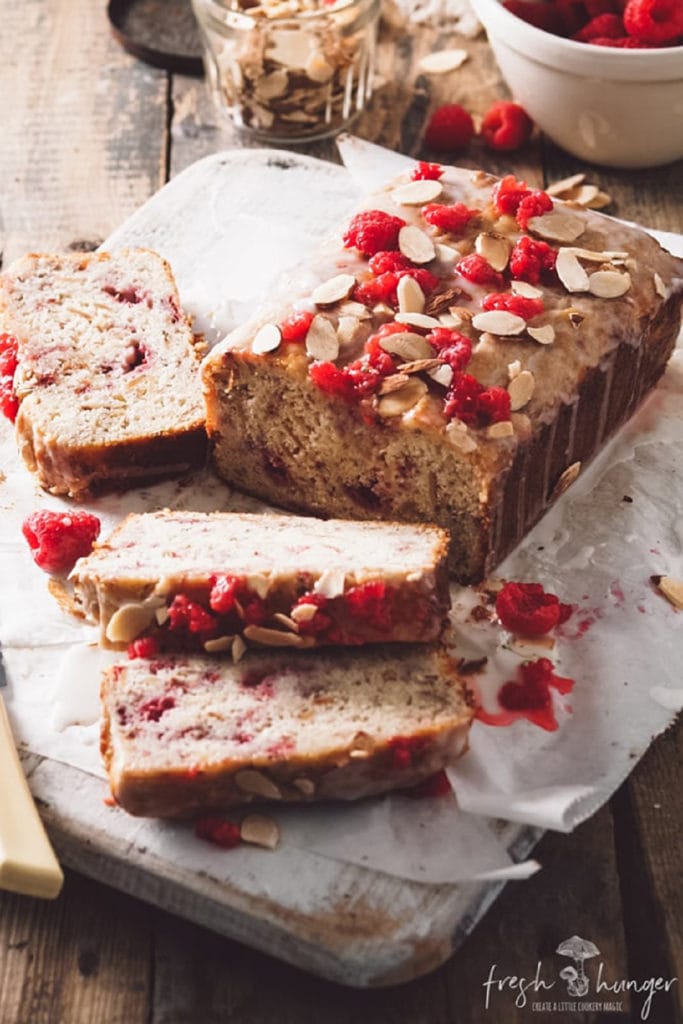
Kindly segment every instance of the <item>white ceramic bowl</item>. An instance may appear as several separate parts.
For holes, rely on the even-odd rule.
[[[473,8],[485,28],[500,70],[514,96],[545,133],[562,148],[587,161],[622,168],[638,168],[661,165],[683,157],[683,46],[636,51],[590,45],[559,37],[532,26],[503,8],[498,0],[471,0]]]

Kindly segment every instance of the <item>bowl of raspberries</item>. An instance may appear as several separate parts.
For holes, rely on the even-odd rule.
[[[639,168],[662,165],[683,158],[683,0],[471,0],[475,11],[484,25],[501,72],[515,96],[545,133],[561,147],[585,161],[621,168]]]

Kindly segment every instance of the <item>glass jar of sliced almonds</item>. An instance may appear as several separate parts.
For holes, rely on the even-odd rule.
[[[380,2],[374,0],[192,0],[205,43],[205,62],[210,85],[220,102],[227,108],[236,123],[266,141],[295,143],[331,135],[342,129],[366,106],[372,91],[376,34]]]

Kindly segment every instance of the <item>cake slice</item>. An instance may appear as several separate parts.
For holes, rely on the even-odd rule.
[[[101,693],[103,713],[101,750],[115,800],[131,814],[156,817],[184,817],[201,810],[265,800],[304,801],[358,798],[414,785],[452,762],[465,750],[472,711],[469,697],[450,660],[439,648],[413,646],[399,649],[386,646],[355,653],[343,650],[311,656],[297,651],[252,655],[239,665],[198,657],[152,661],[137,659],[113,666],[104,673]]]
[[[384,641],[427,642],[440,637],[450,605],[447,568],[448,536],[437,527],[341,521],[285,516],[163,511],[129,515],[107,540],[96,544],[92,553],[78,561],[70,576],[75,610],[101,626],[101,643],[116,649],[144,637],[146,654],[162,651],[232,652],[238,659],[247,645],[302,648],[333,644],[354,645]]]
[[[205,455],[204,412],[198,375],[199,351],[187,319],[181,312],[177,290],[169,265],[157,253],[142,249],[127,249],[112,254],[26,255],[0,276],[0,332],[18,339],[18,366],[14,380],[18,399],[17,436],[22,458],[46,490],[80,499],[112,486],[133,486],[140,482],[188,470],[203,463]]]
[[[278,506],[325,516],[437,523],[451,532],[451,572],[464,583],[481,579],[512,549],[652,389],[663,372],[678,333],[683,292],[683,265],[646,233],[595,212],[564,203],[509,176],[501,180],[480,172],[422,163],[367,199],[336,242],[319,252],[290,295],[232,333],[208,355],[203,370],[209,432],[218,473],[235,486]]]

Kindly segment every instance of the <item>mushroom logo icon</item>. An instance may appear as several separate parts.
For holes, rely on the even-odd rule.
[[[560,955],[570,957],[574,960],[577,966],[576,968],[569,965],[560,971],[560,977],[567,982],[567,990],[569,995],[580,997],[585,996],[589,989],[589,980],[585,973],[584,966],[584,961],[600,954],[599,949],[591,942],[575,935],[561,943],[555,951]]]

